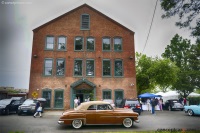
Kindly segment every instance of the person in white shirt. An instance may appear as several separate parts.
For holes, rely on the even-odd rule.
[[[147,111],[150,111],[151,109],[151,108],[150,105],[151,107],[150,103],[150,99],[147,99]]]
[[[78,107],[78,101],[77,96],[74,100],[74,108]]]

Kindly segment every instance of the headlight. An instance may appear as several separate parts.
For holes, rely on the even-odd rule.
[[[19,106],[18,109],[19,111],[21,108],[21,106]]]

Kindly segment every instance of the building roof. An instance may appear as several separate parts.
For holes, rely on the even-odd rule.
[[[49,21],[48,22],[41,25],[34,29],[32,30],[35,31],[36,31],[45,26],[56,21],[60,19],[66,15],[67,15],[83,7],[87,7],[96,12],[104,16],[108,19],[120,26],[134,33],[134,31],[133,31],[129,28],[127,27],[129,26],[125,26],[125,25],[120,23],[112,18],[101,11],[100,13],[100,11],[96,9],[91,6],[90,6],[87,4],[83,4],[79,6],[61,15]]]

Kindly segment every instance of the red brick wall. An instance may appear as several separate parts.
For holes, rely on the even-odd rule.
[[[33,91],[38,91],[41,98],[41,90],[47,88],[54,90],[59,88],[64,90],[64,99],[65,97],[64,106],[65,109],[70,107],[70,85],[81,78],[74,78],[73,76],[74,58],[81,58],[84,60],[88,58],[93,58],[95,61],[95,77],[91,78],[83,77],[96,84],[97,99],[101,100],[102,96],[102,89],[112,89],[112,97],[114,101],[114,89],[124,89],[124,97],[129,98],[137,96],[136,92],[135,60],[134,37],[134,33],[129,30],[128,29],[89,7],[87,6],[82,6],[82,7],[64,15],[61,17],[38,28],[34,30],[31,67],[30,79],[29,96],[30,98]],[[86,39],[89,35],[95,38],[95,52],[74,52],[74,39],[76,36],[80,36],[84,37],[84,51],[86,48]],[[112,78],[102,78],[102,59],[105,58],[111,59],[112,67]],[[54,58],[53,76],[47,77],[43,77],[44,58]],[[56,58],[65,58],[66,62],[65,73],[65,77],[57,77],[55,74],[56,62]],[[123,59],[124,74],[123,78],[114,78],[114,59],[118,59]],[[90,30],[86,31],[80,30],[80,17],[82,13],[86,13],[90,15]],[[67,51],[57,51],[57,37],[61,35],[67,36]],[[54,51],[45,51],[45,40],[47,35],[53,35],[55,39]],[[113,38],[117,36],[122,37],[123,48],[123,52],[114,52],[113,42]],[[107,36],[111,38],[111,52],[102,52],[102,37]],[[52,91],[52,99],[54,96],[54,91]],[[37,58],[33,58],[33,55],[37,55]],[[131,87],[131,83],[134,83],[135,85]],[[133,59],[128,58],[132,55]],[[53,103],[53,99],[51,103],[53,108]],[[39,89],[39,91],[36,90]]]

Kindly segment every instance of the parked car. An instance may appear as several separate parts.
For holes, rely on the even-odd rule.
[[[138,123],[139,121],[138,117],[138,113],[133,112],[131,109],[113,108],[111,104],[107,102],[101,101],[88,101],[90,102],[85,102],[78,106],[77,108],[69,110],[66,110],[59,119],[58,124],[62,124],[71,125],[74,127],[72,128],[78,129],[82,127],[84,125],[123,125],[127,128],[130,128],[133,124],[134,122]]]
[[[42,105],[42,113],[43,113],[45,105],[46,99],[44,98],[39,98],[37,99],[26,99],[21,106],[18,107],[18,115],[25,114],[34,114],[35,112],[36,104],[39,100]]]
[[[138,113],[140,115],[142,111],[139,101],[136,99],[123,99],[121,105],[122,108],[132,109],[133,111]]]
[[[37,101],[38,100],[30,99],[26,99],[21,106],[18,107],[18,115],[25,114],[34,114],[35,113],[35,109]]]
[[[17,113],[18,111],[18,107],[23,103],[24,99],[25,98],[19,97],[13,97],[9,99],[4,99],[0,100],[0,114],[4,114],[9,115],[11,113]]]
[[[186,114],[187,112],[189,116],[196,115],[200,115],[200,105],[191,105],[189,106],[184,106],[184,110]]]
[[[179,101],[178,99],[169,99],[171,100],[167,100],[164,105],[164,109],[171,111],[174,110],[179,110],[183,111],[184,107]]]
[[[111,107],[115,107],[114,101],[111,99],[103,99],[103,101],[108,102],[113,106]]]

